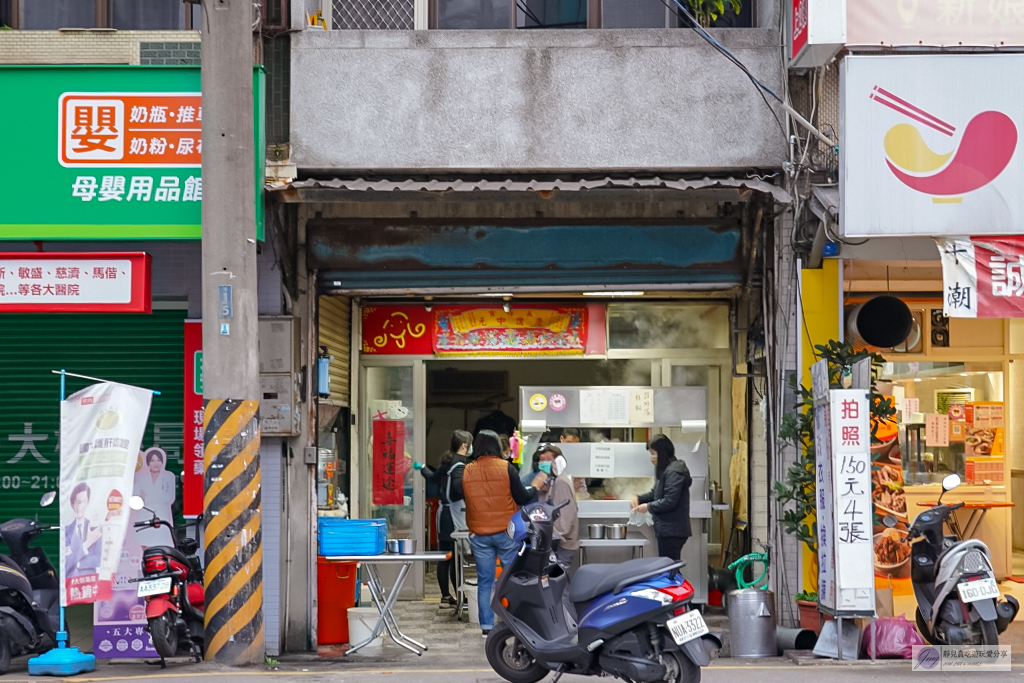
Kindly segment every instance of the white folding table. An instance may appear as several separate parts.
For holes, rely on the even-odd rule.
[[[356,562],[365,565],[367,572],[368,586],[375,606],[379,613],[379,617],[369,638],[352,646],[345,652],[346,656],[359,650],[372,642],[386,630],[390,638],[397,644],[420,656],[427,650],[427,646],[406,636],[401,632],[393,610],[412,565],[417,562],[439,562],[450,558],[452,553],[440,552],[428,552],[404,555],[400,554],[386,554],[371,556],[337,555],[324,557],[327,561]],[[386,592],[377,566],[381,564],[401,564],[399,572],[392,587]]]

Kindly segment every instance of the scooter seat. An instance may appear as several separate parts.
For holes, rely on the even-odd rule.
[[[635,576],[641,576],[675,564],[671,559],[658,557],[631,560],[617,564],[588,564],[580,567],[572,578],[570,590],[570,600],[574,603],[587,602],[604,593],[610,592],[621,582]]]

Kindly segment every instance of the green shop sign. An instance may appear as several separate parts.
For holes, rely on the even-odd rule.
[[[8,130],[7,158],[17,173],[0,187],[0,239],[22,240],[89,239],[201,239],[202,162],[202,104],[199,66],[0,66],[0,90],[7,95],[0,111],[0,129]],[[261,67],[255,67],[253,79],[256,163],[256,233],[263,240],[264,130],[264,75]]]

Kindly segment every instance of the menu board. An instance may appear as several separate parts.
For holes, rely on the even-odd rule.
[[[624,425],[629,424],[629,391],[621,389],[601,389],[597,390],[579,390],[580,412],[580,422],[584,424],[615,425]]]

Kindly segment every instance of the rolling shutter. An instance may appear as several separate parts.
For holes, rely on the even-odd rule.
[[[336,405],[349,406],[350,384],[351,303],[349,298],[337,296],[320,296],[319,301],[319,345],[327,347],[328,354],[333,357],[329,365],[330,385],[330,400]]]
[[[168,470],[181,472],[183,389],[183,323],[185,311],[159,310],[147,315],[51,314],[0,314],[0,522],[16,517],[32,518],[38,512],[41,523],[56,524],[60,516],[57,504],[42,510],[37,504],[42,494],[57,487],[59,476],[59,377],[50,372],[59,369],[161,391],[154,397],[142,447],[161,446],[168,454]],[[52,561],[57,564],[57,532],[46,532],[38,540]],[[67,392],[68,396],[93,382],[68,377]]]

